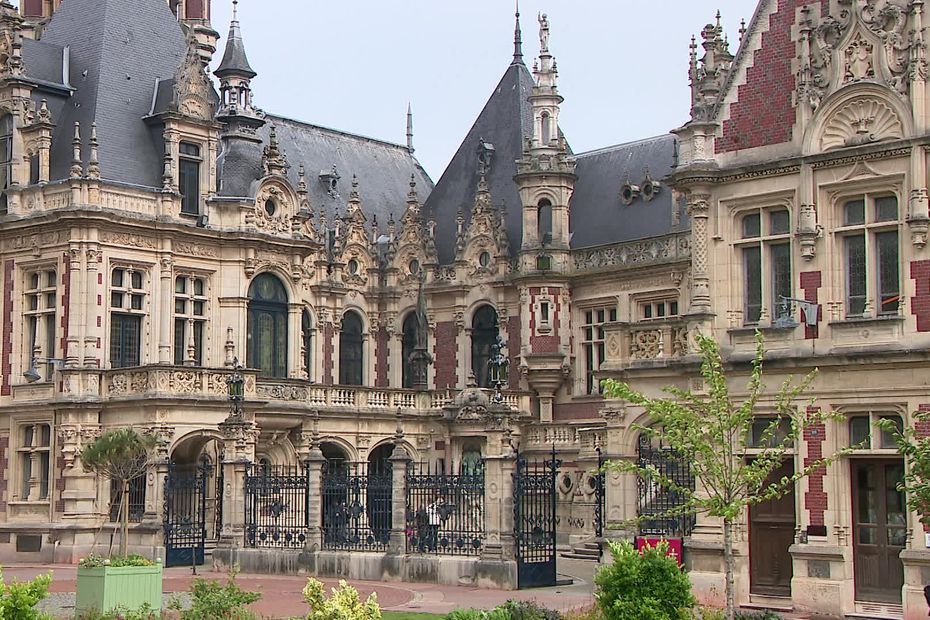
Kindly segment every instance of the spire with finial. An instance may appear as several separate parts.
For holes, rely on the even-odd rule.
[[[89,142],[90,152],[90,156],[88,164],[88,177],[92,179],[100,179],[100,169],[98,155],[98,149],[97,126],[96,122],[92,122],[91,134]]]
[[[72,165],[70,171],[70,178],[77,179],[81,177],[83,172],[81,148],[81,142],[80,123],[75,121],[74,126],[74,136],[72,142],[73,150]]]
[[[408,101],[407,120],[406,129],[407,149],[410,154],[414,153],[413,138],[413,117],[411,104]]]
[[[520,23],[519,1],[516,0],[515,19],[514,44],[514,51],[513,64],[523,64],[522,41],[522,31]]]
[[[249,112],[253,111],[250,81],[258,75],[251,67],[248,60],[241,32],[237,11],[238,0],[233,0],[233,13],[225,51],[222,61],[214,73],[220,81],[220,87],[223,109],[228,114],[234,114],[242,112]]]

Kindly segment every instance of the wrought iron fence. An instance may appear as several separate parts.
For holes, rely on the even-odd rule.
[[[409,464],[406,478],[406,550],[411,553],[431,553],[451,555],[476,555],[480,553],[485,540],[485,520],[484,503],[485,481],[483,467],[463,467],[459,473],[454,475],[432,470],[428,464]]]
[[[556,582],[556,476],[561,463],[553,446],[550,458],[530,461],[521,454],[517,455],[514,477],[514,530],[519,588],[553,586]]]
[[[142,474],[130,480],[128,492],[128,522],[138,523],[142,522],[145,510],[146,486],[146,475]],[[119,523],[121,515],[123,492],[122,480],[111,479],[110,488],[109,521]]]
[[[640,522],[640,533],[670,537],[684,537],[690,534],[696,522],[694,514],[675,514],[676,510],[687,500],[681,492],[640,476],[638,480],[639,501],[638,506],[638,515]],[[671,481],[679,488],[694,490],[695,482],[689,463],[671,448],[662,445],[654,446],[650,437],[641,435],[638,447],[638,466],[643,467],[654,467],[662,477]]]
[[[368,463],[338,463],[325,467],[322,478],[323,548],[334,550],[380,551],[387,549],[392,525],[392,496],[393,488],[392,473],[390,469],[369,471]]]
[[[262,464],[250,466],[245,477],[246,545],[253,547],[280,548],[302,548],[306,542],[309,523],[309,511],[308,472],[303,466],[273,466]]]

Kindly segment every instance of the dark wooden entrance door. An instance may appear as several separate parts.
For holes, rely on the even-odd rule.
[[[903,565],[898,555],[905,548],[907,533],[905,498],[896,488],[905,473],[902,459],[891,460],[855,460],[851,462],[854,527],[855,590],[857,600],[900,604],[903,581]]]
[[[794,489],[779,499],[771,500],[750,507],[750,578],[751,593],[769,596],[790,597],[793,571],[792,559],[788,549],[794,541],[795,527],[795,496]],[[793,463],[786,462],[773,472],[770,481],[779,480],[784,477],[790,477],[794,472]]]

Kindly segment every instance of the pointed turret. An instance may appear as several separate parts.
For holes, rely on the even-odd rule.
[[[236,134],[247,139],[255,139],[256,130],[264,125],[263,114],[253,105],[251,85],[251,80],[258,75],[251,67],[248,61],[238,18],[238,0],[233,0],[233,13],[226,47],[221,64],[213,73],[220,81],[220,90],[221,106],[216,118],[227,125],[225,134],[230,135]]]
[[[407,148],[408,152],[412,154],[415,151],[413,143],[413,119],[412,108],[410,103],[408,103],[407,118],[406,134],[407,144]]]
[[[518,0],[516,4],[515,19],[514,44],[514,51],[513,64],[523,64],[522,39],[522,31],[520,21],[519,3]]]

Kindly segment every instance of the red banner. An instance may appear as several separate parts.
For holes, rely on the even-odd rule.
[[[640,551],[646,547],[657,547],[659,543],[665,541],[668,545],[668,550],[667,555],[675,558],[680,568],[683,564],[682,557],[682,539],[678,538],[668,538],[644,536],[635,537],[635,548]]]

